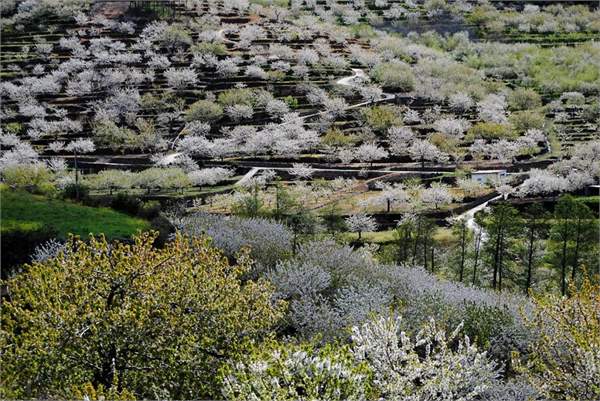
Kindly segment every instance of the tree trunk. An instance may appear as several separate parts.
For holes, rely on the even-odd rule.
[[[576,236],[574,253],[573,258],[573,263],[572,267],[571,278],[572,282],[575,282],[578,264],[579,254],[581,238],[581,218],[578,218],[576,228]]]
[[[418,218],[416,230],[416,234],[413,246],[412,265],[414,265],[415,264],[417,251],[418,243],[420,236],[421,224],[421,220],[419,219]]]
[[[78,162],[77,153],[75,150],[74,155],[74,160],[75,176],[76,184],[75,188],[76,194],[76,199],[79,200],[79,181]]]
[[[502,235],[500,243],[499,261],[498,266],[498,287],[499,291],[502,291],[502,286],[503,270],[503,266],[504,246],[504,235]]]
[[[479,259],[480,250],[481,242],[481,228],[480,228],[476,238],[475,251],[473,270],[472,279],[472,285],[476,285],[476,276]]]
[[[567,242],[567,238],[564,238],[563,241],[561,259],[561,295],[566,295],[566,264]]]
[[[463,281],[464,269],[465,260],[466,246],[466,225],[461,226],[461,257],[460,264],[459,277],[459,281],[461,282]]]
[[[530,231],[528,248],[527,271],[526,281],[525,288],[525,295],[528,295],[531,287],[532,280],[533,258],[534,247],[535,239],[535,232],[533,227],[531,227]]]
[[[426,270],[427,267],[427,238],[424,234],[423,239],[423,265]]]
[[[297,234],[296,230],[294,230],[293,237],[293,253],[294,257],[296,255],[297,241]]]
[[[492,288],[496,289],[497,285],[498,265],[500,254],[500,247],[501,233],[499,232],[496,237],[494,256],[493,276],[492,283]]]

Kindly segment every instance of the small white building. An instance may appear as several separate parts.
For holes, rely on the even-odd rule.
[[[507,171],[504,169],[499,169],[497,170],[481,170],[475,171],[471,173],[471,179],[481,184],[486,184],[489,182],[496,182],[500,181],[507,176]]]

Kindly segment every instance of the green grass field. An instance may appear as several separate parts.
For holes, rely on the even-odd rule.
[[[140,230],[146,230],[150,228],[149,222],[108,208],[99,208],[84,206],[68,201],[53,199],[24,192],[5,189],[0,189],[0,223],[2,233],[17,229],[30,230],[45,227],[51,227],[58,232],[59,237],[64,238],[70,233],[86,237],[91,233],[96,234],[104,233],[108,239],[128,237]]]

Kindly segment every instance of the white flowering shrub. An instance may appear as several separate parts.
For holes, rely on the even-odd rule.
[[[243,357],[240,361],[232,361],[222,371],[222,394],[228,400],[287,400],[292,401],[303,400],[358,401],[367,399],[370,369],[364,364],[356,363],[348,347],[325,346],[321,348],[308,344],[301,344],[269,342],[254,348],[252,353]]]
[[[491,94],[476,104],[479,115],[479,118],[484,121],[494,122],[502,124],[508,122],[506,113],[507,103],[503,95]]]
[[[449,106],[453,111],[460,112],[464,112],[468,111],[473,108],[475,104],[471,96],[463,92],[459,92],[449,96],[448,101]]]
[[[310,165],[303,163],[294,163],[293,162],[292,167],[289,171],[290,174],[301,179],[309,179],[314,174],[314,170]]]
[[[433,144],[426,140],[415,139],[412,143],[408,148],[408,152],[412,159],[420,162],[423,168],[426,162],[447,162],[449,158],[447,154],[441,151]]]
[[[463,119],[459,119],[443,118],[445,119],[436,120],[433,125],[433,126],[437,131],[447,135],[459,138],[463,137],[465,132],[472,126],[467,120]]]
[[[43,262],[49,259],[55,258],[61,252],[65,253],[69,251],[67,244],[56,239],[51,239],[35,247],[33,254],[32,253],[31,257],[32,262]]]
[[[165,77],[169,86],[176,89],[182,89],[194,85],[197,81],[198,78],[196,72],[191,68],[170,68],[163,73]]]
[[[361,233],[365,231],[375,231],[378,226],[375,220],[372,216],[367,215],[363,213],[357,213],[359,214],[354,214],[346,218],[345,221],[349,231],[358,233],[358,238],[361,239]]]
[[[220,182],[224,181],[230,178],[234,175],[234,171],[229,169],[218,167],[213,168],[208,168],[200,170],[196,170],[188,172],[188,176],[192,184],[200,186],[211,185],[215,185]]]
[[[290,111],[288,104],[284,100],[274,99],[269,101],[268,101],[265,107],[266,112],[270,115],[274,117],[281,117]]]
[[[389,154],[388,151],[377,145],[373,143],[364,143],[355,149],[354,156],[357,159],[362,162],[369,162],[371,163],[377,160],[383,159],[387,158]]]
[[[26,164],[34,164],[38,162],[39,155],[33,148],[29,143],[23,142],[19,142],[10,149],[4,150],[0,155],[0,172],[7,168],[12,167],[19,165]]]
[[[287,260],[289,261],[279,262],[275,268],[267,272],[266,276],[274,285],[276,289],[276,295],[278,298],[287,299],[294,297],[313,296],[323,291],[331,285],[331,274],[326,270],[307,261],[297,262],[294,260]]]
[[[491,355],[498,359],[508,360],[512,351],[516,350],[525,351],[535,336],[524,324],[522,312],[529,316],[532,309],[532,302],[525,297],[508,292],[498,293],[491,290],[478,288],[441,279],[419,267],[389,266],[380,266],[369,271],[373,278],[388,283],[389,289],[403,305],[403,323],[415,331],[432,317],[448,326],[455,326],[464,321],[464,331],[481,346],[485,345]]]
[[[267,80],[268,76],[267,72],[261,67],[257,65],[251,65],[246,68],[245,72],[246,76],[263,80]]]
[[[408,401],[431,400],[476,400],[488,388],[495,384],[500,374],[500,368],[485,353],[480,351],[466,336],[459,339],[460,326],[449,335],[432,320],[412,338],[401,329],[401,318],[390,318],[381,317],[353,329],[352,340],[352,351],[358,361],[366,361],[374,372],[374,385],[384,399],[400,399]],[[458,346],[453,348],[453,341],[458,341]]]
[[[533,196],[542,194],[549,194],[559,192],[564,192],[569,186],[567,179],[548,170],[532,169],[529,173],[529,177],[520,185],[518,190],[520,195],[525,196]]]
[[[447,205],[451,203],[454,199],[454,197],[450,190],[449,186],[445,184],[441,183],[433,183],[430,187],[423,189],[420,194],[420,200],[424,205],[433,206],[436,210],[441,206]]]
[[[234,58],[225,58],[227,59],[220,60],[215,63],[216,73],[221,77],[231,77],[237,75],[241,69],[238,65],[238,60]]]
[[[233,121],[238,122],[252,118],[254,112],[253,108],[249,105],[241,104],[233,104],[235,105],[227,106],[224,110],[226,115],[228,115]]]
[[[531,386],[520,378],[506,382],[500,382],[487,388],[481,397],[481,399],[488,401],[544,401],[539,393]]]
[[[277,261],[286,257],[292,249],[292,233],[282,224],[259,218],[247,218],[218,216],[204,213],[196,213],[171,222],[182,231],[191,235],[205,234],[211,237],[215,246],[221,249],[229,256],[233,257],[244,247],[249,247],[251,256],[257,264],[255,270],[259,272],[275,265]]]

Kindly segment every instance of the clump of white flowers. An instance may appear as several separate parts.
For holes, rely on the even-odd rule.
[[[263,344],[254,352],[241,361],[232,363],[226,368],[223,379],[222,394],[227,400],[274,400],[285,401],[308,400],[351,401],[365,400],[369,378],[367,367],[354,361],[347,347],[339,349],[331,347],[315,348],[309,345],[281,344]]]
[[[474,400],[497,381],[501,370],[485,353],[480,351],[466,336],[459,339],[460,325],[449,335],[432,320],[412,338],[400,329],[401,318],[380,318],[352,329],[352,349],[357,361],[366,361],[374,372],[374,384],[384,399],[399,399],[407,401],[430,400]],[[458,346],[454,349],[451,344],[458,340]]]
[[[177,220],[173,219],[172,223],[180,230],[191,235],[200,235],[205,234],[211,237],[214,245],[223,250],[227,256],[234,256],[243,248],[248,246],[251,250],[251,255],[257,265],[255,270],[261,270],[268,266],[274,266],[277,261],[285,257],[292,250],[292,233],[282,224],[258,218],[223,217],[204,213],[197,213]]]

